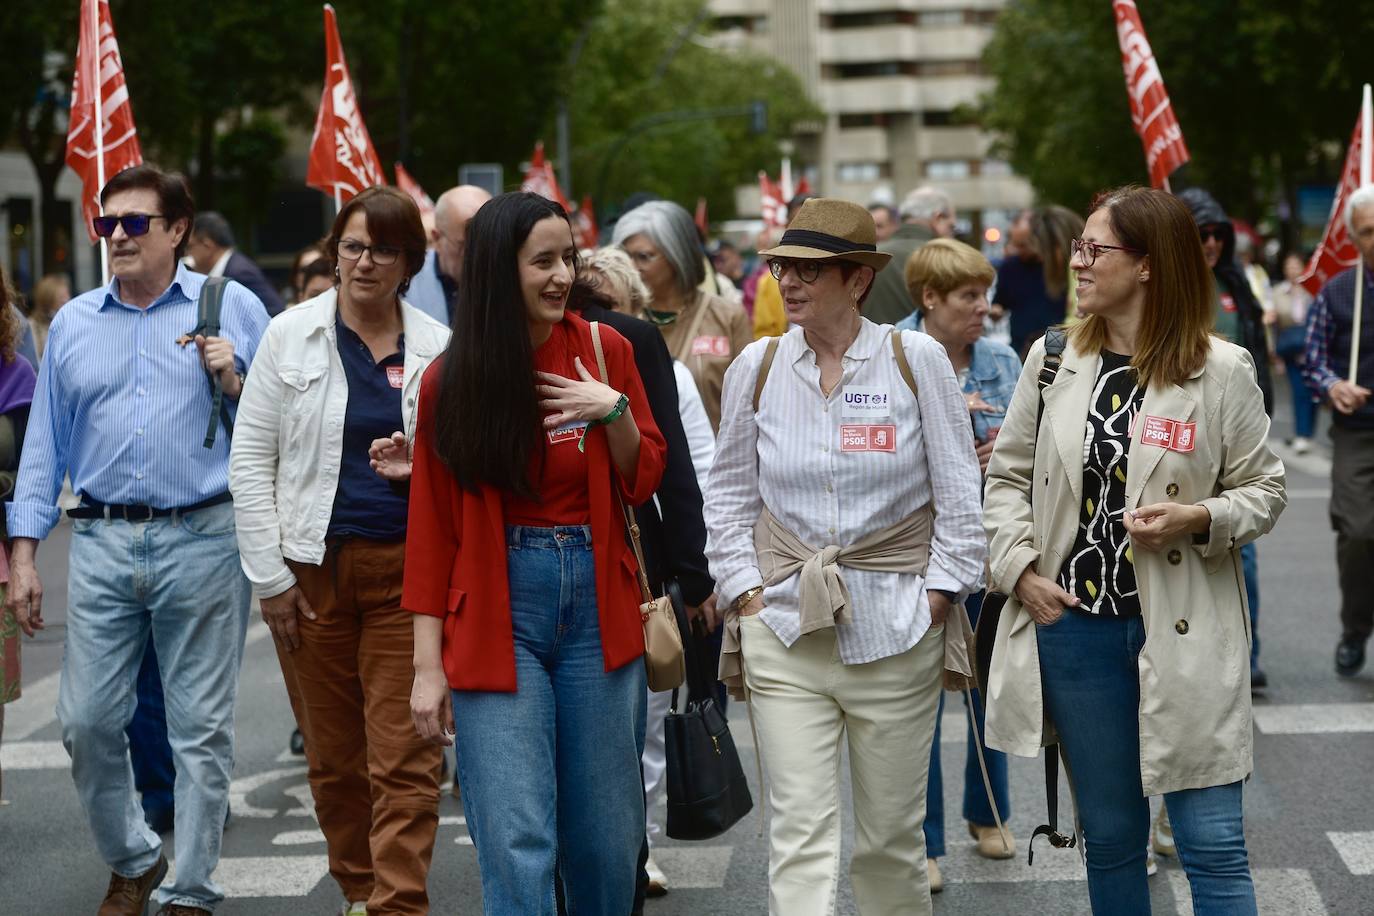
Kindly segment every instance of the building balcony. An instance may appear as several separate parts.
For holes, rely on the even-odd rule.
[[[947,111],[963,104],[974,104],[980,95],[993,87],[991,78],[974,76],[921,77],[899,75],[848,79],[832,79],[823,81],[819,93],[821,107],[830,114],[853,114],[883,112],[916,112],[924,110]]]
[[[888,130],[880,126],[837,130],[831,134],[827,146],[828,159],[839,162],[883,161],[889,158]]]
[[[824,30],[818,34],[818,55],[821,62],[827,64],[844,64],[889,61],[973,60],[979,59],[990,36],[990,29],[973,26],[962,26],[933,29],[922,29],[912,25],[885,25],[863,28]]]
[[[718,17],[746,17],[769,16],[773,11],[773,5],[772,0],[710,0],[709,9],[712,15]]]

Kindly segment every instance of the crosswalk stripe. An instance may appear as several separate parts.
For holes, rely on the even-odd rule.
[[[226,898],[303,897],[309,895],[320,881],[328,875],[328,857],[324,855],[308,856],[234,857],[221,857],[212,879],[223,888]],[[171,862],[168,874],[163,883],[164,887],[171,886],[175,879],[175,862]]]
[[[1259,916],[1328,916],[1328,912],[1308,869],[1253,869],[1252,873]],[[1190,887],[1186,876],[1181,869],[1171,869],[1168,874],[1178,916],[1191,916],[1194,912]]]
[[[1333,703],[1329,704],[1302,704],[1263,706],[1255,706],[1253,712],[1255,724],[1260,731],[1269,735],[1285,735],[1374,732],[1374,703]]]
[[[70,767],[70,759],[61,741],[7,741],[0,748],[0,768],[7,771],[57,769],[64,770]]]
[[[1351,874],[1358,876],[1374,875],[1374,832],[1328,832],[1327,836]]]

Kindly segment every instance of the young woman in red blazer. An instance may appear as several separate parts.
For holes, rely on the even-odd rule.
[[[566,212],[537,194],[499,195],[471,220],[450,348],[423,378],[413,461],[403,605],[416,615],[412,712],[418,734],[442,746],[456,737],[460,786],[470,832],[477,850],[486,914],[554,915],[555,860],[569,913],[626,913],[632,908],[644,815],[638,763],[643,744],[645,687],[640,599],[619,500],[640,504],[657,489],[664,466],[665,442],[653,422],[629,344],[610,327],[600,327],[609,384],[600,382],[590,325],[564,308],[576,271],[576,250]]]

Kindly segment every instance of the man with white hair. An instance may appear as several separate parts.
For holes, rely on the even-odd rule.
[[[1337,536],[1336,547],[1339,581],[1342,594],[1341,614],[1342,634],[1334,655],[1337,674],[1348,678],[1359,673],[1365,662],[1365,645],[1374,629],[1374,595],[1367,586],[1368,569],[1374,568],[1374,466],[1374,405],[1370,399],[1374,376],[1374,321],[1362,320],[1357,328],[1353,315],[1358,268],[1352,267],[1328,281],[1309,310],[1304,372],[1310,389],[1326,398],[1334,408],[1332,430],[1333,451],[1330,517]],[[1374,310],[1374,185],[1365,185],[1349,197],[1344,216],[1347,229],[1363,260],[1363,306]],[[1360,341],[1358,364],[1352,373],[1350,349],[1357,333]]]
[[[459,185],[444,192],[435,204],[434,226],[431,231],[432,249],[427,253],[423,267],[412,279],[404,297],[405,301],[446,325],[451,325],[452,312],[464,258],[467,224],[481,206],[491,199],[491,194],[484,189],[473,185]]]
[[[917,309],[907,289],[904,277],[905,265],[913,253],[932,238],[953,237],[955,213],[951,198],[943,191],[927,185],[912,191],[903,201],[899,209],[901,224],[892,236],[878,245],[878,251],[892,255],[890,262],[878,273],[864,307],[864,316],[878,324],[896,324]]]

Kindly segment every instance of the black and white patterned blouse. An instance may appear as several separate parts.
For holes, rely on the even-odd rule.
[[[1129,366],[1129,357],[1102,350],[1099,375],[1091,399],[1085,431],[1083,454],[1083,501],[1078,532],[1072,552],[1060,570],[1059,585],[1082,601],[1077,612],[1109,616],[1124,617],[1140,615],[1141,610],[1130,542],[1123,523],[1126,499],[1127,457],[1132,429],[1145,392],[1137,386],[1135,371]]]

